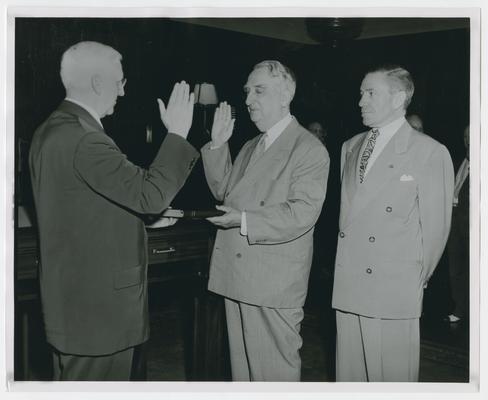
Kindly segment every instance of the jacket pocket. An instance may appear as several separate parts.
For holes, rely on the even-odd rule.
[[[141,284],[143,282],[145,274],[145,268],[141,265],[134,267],[116,271],[114,273],[114,289],[121,289],[132,286]]]

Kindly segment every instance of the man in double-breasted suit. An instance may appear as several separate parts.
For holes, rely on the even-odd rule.
[[[212,131],[212,141],[202,148],[202,158],[209,187],[216,198],[224,202],[219,208],[227,214],[208,219],[223,229],[218,230],[210,267],[209,289],[225,297],[225,302],[233,381],[299,381],[301,363],[299,353],[302,341],[299,333],[312,258],[314,225],[320,213],[325,196],[329,165],[329,159],[325,147],[290,115],[289,106],[295,91],[295,80],[290,70],[277,61],[265,61],[255,66],[245,86],[246,102],[251,118],[262,134],[246,143],[232,164],[227,141],[232,133],[233,121],[230,117],[230,107],[223,103],[217,110]]]
[[[186,83],[176,84],[167,107],[160,101],[161,117],[169,132],[153,162],[147,170],[133,165],[105,132],[100,119],[113,113],[117,97],[124,95],[124,80],[120,53],[108,46],[93,42],[81,42],[70,47],[63,55],[61,63],[61,77],[66,90],[66,98],[33,135],[29,158],[39,233],[41,262],[39,271],[42,306],[47,339],[53,347],[54,380],[129,380],[134,347],[147,340],[149,333],[147,293],[147,248],[145,227],[139,215],[145,213],[156,214],[166,209],[185,181],[198,157],[198,152],[185,140],[192,121],[193,100]]]
[[[409,72],[398,66],[385,66],[367,73],[361,84],[359,104],[364,124],[372,129],[345,142],[342,149],[341,164],[342,183],[340,223],[333,293],[333,306],[337,311],[337,381],[414,381],[418,379],[419,357],[419,318],[421,314],[423,291],[436,266],[445,246],[450,227],[453,190],[453,168],[449,153],[445,147],[428,136],[413,129],[406,121],[404,115],[414,91],[414,85]]]

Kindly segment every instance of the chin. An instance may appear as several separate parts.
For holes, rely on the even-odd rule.
[[[259,122],[255,122],[253,121],[255,125],[260,132],[265,132],[266,130]]]

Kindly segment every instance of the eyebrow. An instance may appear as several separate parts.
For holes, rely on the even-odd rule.
[[[244,90],[248,89],[252,87],[259,88],[265,88],[269,85],[263,83],[263,84],[247,85],[244,86],[243,89]]]

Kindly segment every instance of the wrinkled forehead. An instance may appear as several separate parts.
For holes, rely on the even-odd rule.
[[[385,72],[373,72],[367,74],[364,78],[361,84],[360,90],[363,91],[375,89],[390,89],[390,83],[387,76]]]
[[[282,81],[277,77],[273,77],[265,66],[254,70],[249,74],[246,84],[245,83],[244,88],[248,88],[256,86],[266,86],[277,85]]]

